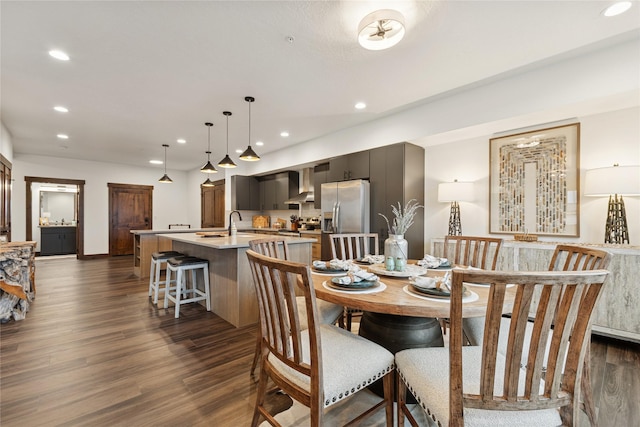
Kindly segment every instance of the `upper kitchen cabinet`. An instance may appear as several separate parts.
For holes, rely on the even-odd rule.
[[[410,199],[415,199],[420,205],[424,205],[424,183],[425,153],[423,148],[409,143],[399,143],[370,150],[370,166],[371,170],[370,179],[370,227],[371,231],[379,234],[382,254],[384,240],[389,236],[386,220],[378,214],[382,213],[390,220],[394,217],[391,209],[391,205],[397,206],[399,202],[403,208]],[[405,236],[409,244],[409,258],[420,259],[424,257],[424,213],[421,209],[415,217],[414,223],[409,229]]]
[[[260,182],[260,210],[282,210],[292,208],[292,205],[283,203],[290,198],[298,194],[299,190],[299,176],[298,172],[288,171],[263,177]],[[293,208],[298,208],[294,204]]]
[[[314,202],[314,209],[321,209],[321,187],[323,183],[330,182],[329,176],[330,163],[324,163],[314,167],[314,195],[315,193]]]
[[[232,210],[260,210],[260,186],[257,178],[250,176],[235,175],[231,177],[231,206]]]
[[[368,179],[370,176],[370,151],[362,151],[334,158],[330,160],[330,167],[328,175],[328,182],[342,181],[360,179]]]

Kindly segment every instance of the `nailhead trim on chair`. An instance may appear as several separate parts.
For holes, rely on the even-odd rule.
[[[436,419],[435,414],[432,413],[425,403],[421,401],[420,397],[416,395],[415,391],[407,381],[405,377],[400,370],[396,370],[400,376],[407,388],[414,396],[416,400],[431,419],[436,422],[439,427],[443,427],[440,421]]]
[[[394,366],[393,364],[388,366],[385,370],[374,375],[373,377],[366,380],[361,384],[358,384],[356,388],[353,388],[349,391],[342,392],[337,396],[329,397],[325,400],[324,405],[326,407],[343,399],[349,396],[350,393],[355,393],[356,391],[369,385],[381,378],[386,374],[393,370]]]

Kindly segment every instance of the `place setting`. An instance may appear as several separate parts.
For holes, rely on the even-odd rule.
[[[404,292],[414,297],[432,301],[449,303],[451,298],[450,272],[447,272],[443,277],[433,277],[413,276],[409,279],[410,283],[403,288]],[[468,303],[479,300],[479,294],[467,288],[466,283],[463,289],[463,294],[462,303]]]
[[[355,292],[360,293],[375,293],[384,291],[386,289],[386,285],[379,281],[379,276],[362,269],[353,269],[346,274],[342,276],[332,278],[323,282],[323,287],[333,291],[351,293]]]
[[[332,276],[343,275],[350,271],[353,267],[353,262],[346,260],[333,259],[329,261],[323,261],[319,260],[313,261],[311,268],[312,272],[319,275]]]

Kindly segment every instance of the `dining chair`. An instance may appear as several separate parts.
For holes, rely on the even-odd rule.
[[[550,261],[548,271],[584,271],[608,269],[611,261],[611,254],[607,251],[574,245],[557,245]],[[597,425],[595,406],[593,399],[591,384],[590,346],[588,345],[583,370],[583,381],[581,385],[581,390],[584,409],[592,426]],[[485,324],[484,319],[480,318],[465,319],[464,328],[465,335],[472,345],[479,345],[483,340]],[[505,355],[507,349],[507,345],[504,332],[508,330],[510,323],[509,318],[503,318],[500,327],[503,332],[498,344],[498,351]],[[532,323],[528,322],[525,333],[531,335],[533,328]],[[522,365],[526,364],[527,350],[523,354]]]
[[[289,260],[289,248],[286,238],[282,237],[269,237],[267,238],[262,238],[249,241],[249,245],[250,249],[260,254],[279,259]],[[334,324],[341,316],[343,312],[343,307],[323,300],[318,300],[317,303],[320,323]],[[258,334],[254,356],[250,372],[253,375],[259,361],[260,355],[260,335]],[[304,313],[305,307],[304,296],[297,296],[296,299],[298,310]],[[301,321],[301,327],[307,330],[306,316],[302,316]]]
[[[260,372],[252,426],[256,427],[262,417],[273,426],[280,425],[264,406],[269,379],[291,398],[310,408],[310,426],[321,426],[324,414],[328,407],[361,391],[378,379],[383,379],[384,397],[364,413],[357,415],[353,421],[362,419],[384,406],[387,426],[393,426],[393,384],[394,358],[392,353],[377,344],[333,325],[323,324],[319,321],[318,309],[309,265],[266,256],[249,249],[247,253],[259,304],[261,339],[261,355]],[[301,288],[304,294],[305,312],[300,311],[296,302],[296,291]],[[307,329],[302,328],[302,318],[306,318]],[[343,405],[344,410],[348,410],[349,405]]]
[[[486,237],[460,236],[446,236],[444,242],[443,257],[448,259],[452,264],[490,270],[495,270],[497,263],[500,250],[503,243],[503,239]]]
[[[363,258],[366,255],[379,255],[379,238],[377,233],[344,233],[340,234],[331,234],[330,238],[332,254],[332,259],[349,260],[355,260]],[[349,331],[351,331],[353,318],[356,316],[362,316],[363,311],[344,306],[344,312],[339,325]]]
[[[443,257],[449,260],[452,265],[459,265],[488,270],[495,270],[503,240],[499,238],[464,236],[446,236],[444,242]],[[472,318],[463,320],[464,329],[467,342],[473,345],[474,343],[466,334],[466,329],[473,329],[484,321]],[[448,319],[440,319],[440,324],[445,335],[448,325]]]
[[[579,407],[578,400],[592,312],[609,272],[605,270],[583,271],[504,272],[453,269],[450,307],[450,348],[427,348],[404,350],[396,354],[398,398],[398,425],[404,425],[405,414],[412,425],[417,426],[406,405],[406,390],[410,390],[422,407],[434,421],[443,426],[504,425],[524,425],[539,426],[576,425]],[[481,346],[463,346],[463,333],[462,326],[464,282],[487,284],[489,293],[484,340]],[[510,325],[507,334],[507,352],[504,356],[498,350],[499,343],[506,290],[508,286],[516,286]],[[529,315],[536,303],[532,333],[527,338],[526,331]],[[528,363],[522,367],[521,360],[523,351],[528,351]],[[533,297],[539,291],[539,300]]]

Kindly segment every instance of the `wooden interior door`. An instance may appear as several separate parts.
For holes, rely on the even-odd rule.
[[[109,191],[109,255],[112,256],[133,254],[133,235],[129,232],[132,230],[148,230],[152,229],[152,198],[153,186],[149,186],[108,183]]]
[[[215,187],[205,187],[201,186],[201,228],[221,227],[225,227],[225,220],[224,216],[225,212],[225,180],[214,181]]]

